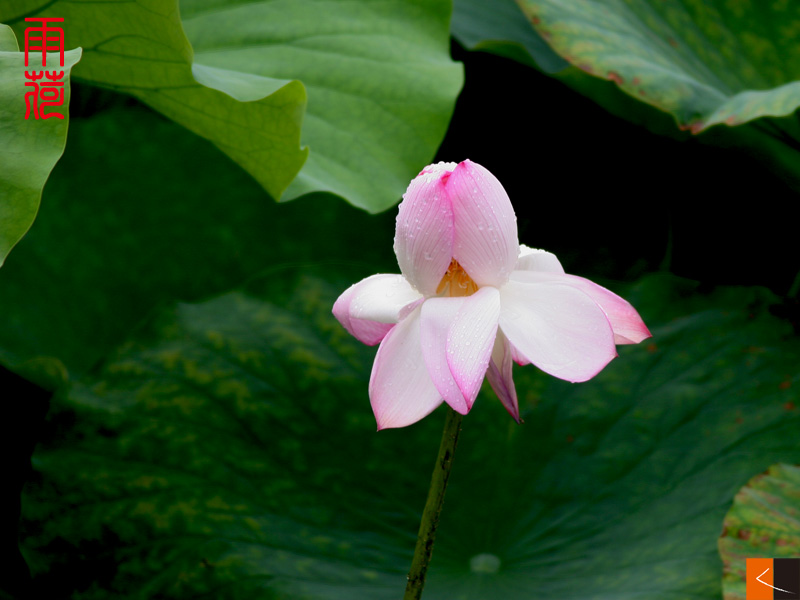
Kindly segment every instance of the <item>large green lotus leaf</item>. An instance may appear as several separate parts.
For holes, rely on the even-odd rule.
[[[286,269],[253,281],[241,290],[202,302],[165,308],[89,378],[58,394],[49,416],[46,438],[33,458],[38,474],[24,501],[27,556],[46,597],[103,598],[398,598],[402,592],[443,416],[441,409],[413,427],[376,433],[366,392],[373,350],[351,339],[329,314],[333,300],[356,276]],[[721,564],[715,547],[730,500],[750,476],[775,462],[799,460],[797,392],[800,345],[788,324],[770,315],[771,295],[759,290],[731,289],[703,297],[693,284],[654,276],[629,293],[655,335],[642,345],[621,348],[621,356],[591,382],[575,385],[546,377],[530,366],[515,371],[525,423],[518,427],[490,394],[483,394],[464,423],[425,597],[433,600],[600,599],[641,596],[651,599],[719,599]]]
[[[20,52],[13,29],[0,23],[0,267],[4,262],[9,252],[26,233],[36,217],[45,183],[52,169],[63,153],[66,141],[69,119],[70,75],[72,67],[81,59],[81,49],[68,50],[64,54],[64,66],[60,66],[59,53],[49,53],[47,57],[48,71],[63,71],[64,106],[46,110],[50,113],[60,114],[63,118],[51,117],[44,119],[35,118],[31,113],[26,120],[27,105],[25,97],[32,87],[26,87],[24,52]],[[27,70],[36,72],[35,64],[31,63]],[[39,70],[44,70],[39,56]]]
[[[567,68],[569,64],[552,50],[530,24],[514,0],[496,0],[489,2],[478,0],[454,0],[451,24],[451,34],[464,46],[470,49],[490,52],[513,59],[552,74]]]
[[[286,192],[289,199],[314,191],[330,191],[371,212],[381,211],[397,203],[411,178],[433,157],[444,136],[463,80],[462,67],[449,58],[449,33],[450,3],[442,0],[329,2],[291,0],[254,2],[242,1],[224,4],[210,0],[192,0],[181,5],[184,26],[195,51],[196,69],[201,64],[205,72],[217,73],[229,70],[262,76],[301,79],[308,92],[309,99],[302,139],[311,149],[307,164]]]
[[[595,76],[587,61],[570,65],[552,51],[513,0],[500,0],[496,3],[487,3],[474,0],[457,0],[454,5],[454,13],[451,27],[453,35],[467,48],[493,53],[542,70],[579,93],[590,98],[612,114],[661,135],[682,141],[692,136],[688,128],[678,129],[675,118],[660,105],[647,103],[639,91],[631,96],[627,87],[619,85],[621,79],[613,75],[608,79]],[[781,118],[763,118],[735,127],[717,127],[707,131],[699,138],[701,143],[736,149],[751,156],[773,171],[796,189],[800,189],[800,171],[797,164],[797,150],[800,128],[793,116]]]
[[[125,339],[128,331],[158,303],[175,299],[194,300],[230,289],[271,265],[362,261],[366,254],[388,269],[397,269],[390,242],[394,215],[370,216],[343,203],[327,201],[321,194],[288,204],[263,203],[263,193],[252,179],[209,143],[144,108],[117,108],[88,119],[73,119],[67,151],[52,174],[44,194],[45,210],[8,260],[0,278],[0,359],[6,366],[51,388],[64,378],[63,365],[71,372],[83,372]]]
[[[719,541],[719,551],[724,564],[723,588],[725,600],[746,600],[746,558],[783,558],[800,556],[800,467],[777,463],[767,471],[756,476],[737,493],[733,505],[725,518],[723,533]]]
[[[300,148],[300,132],[306,101],[306,91],[298,81],[258,78],[235,72],[221,72],[213,85],[193,76],[193,49],[182,28],[177,0],[113,0],[106,2],[75,3],[67,1],[13,0],[5,2],[7,18],[21,37],[26,25],[25,16],[64,17],[63,27],[68,45],[81,45],[84,49],[84,59],[75,76],[81,80],[132,94],[193,131],[210,140],[250,172],[272,197],[279,198],[305,162],[308,151]]]
[[[763,116],[783,116],[793,113],[800,102],[800,51],[795,43],[800,24],[800,6],[789,2],[760,3],[753,0],[735,2],[674,0],[519,0],[520,5],[539,33],[567,61],[595,75],[615,82],[628,94],[673,114],[679,125],[698,132],[717,124],[737,125]]]
[[[20,28],[23,16],[37,12],[31,5],[42,6],[41,14],[64,17],[68,39],[78,40],[86,48],[85,63],[77,75],[89,82],[131,93],[186,127],[211,140],[256,178],[275,199],[291,199],[310,192],[330,192],[374,213],[397,203],[409,180],[432,158],[445,133],[462,81],[462,68],[449,58],[449,3],[443,0],[326,2],[275,0],[228,2],[193,0],[169,3],[148,0],[87,3],[14,1],[11,13]]]
[[[579,93],[588,97],[614,115],[646,128],[653,132],[673,138],[686,139],[692,134],[676,129],[673,117],[624,93],[612,82],[592,76],[579,68],[571,65],[553,51],[535,29],[514,0],[499,0],[489,3],[478,0],[455,0],[450,32],[463,46],[471,50],[492,53],[538,69],[557,79]],[[794,161],[794,150],[790,157]]]

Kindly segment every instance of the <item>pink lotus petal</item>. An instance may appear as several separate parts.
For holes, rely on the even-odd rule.
[[[449,330],[459,310],[467,299],[466,297],[454,297],[452,298],[432,298],[425,301],[421,310],[421,341],[422,353],[430,375],[436,388],[444,399],[453,409],[462,414],[466,414],[470,410],[463,395],[451,373],[447,360],[447,352],[446,348]]]
[[[394,248],[401,271],[408,281],[425,296],[434,295],[442,277],[450,264],[453,256],[453,211],[446,184],[455,165],[454,163],[439,163],[425,168],[410,184],[399,207],[396,225]]]
[[[589,296],[574,287],[554,282],[528,283],[512,278],[501,290],[502,309],[499,320],[500,328],[519,353],[543,371],[565,380],[575,382],[585,381],[593,377],[616,356],[613,331],[605,313]]]
[[[530,361],[522,355],[520,353],[512,344],[510,344],[511,350],[511,355],[514,362],[521,366],[524,366],[530,364]]]
[[[351,320],[346,323],[341,319],[339,319],[347,331],[357,339],[366,345],[371,346],[378,345],[395,325],[363,320]]]
[[[515,270],[547,272],[564,274],[565,272],[560,262],[554,254],[543,250],[531,248],[524,245],[520,245],[520,251]]]
[[[380,342],[392,327],[394,323],[398,322],[409,305],[421,299],[421,295],[413,289],[401,275],[378,274],[367,278],[347,289],[337,300],[333,307],[333,314],[349,333],[367,345],[374,345]]]
[[[546,274],[519,273],[515,272],[511,277],[520,281],[534,282],[549,281],[562,283],[573,287],[582,291],[595,301],[606,314],[614,332],[616,344],[635,344],[652,336],[638,313],[629,302],[605,288],[587,279],[572,275],[563,275],[555,277],[551,277]]]
[[[369,385],[369,396],[379,430],[407,426],[423,418],[441,404],[442,399],[430,376],[421,352],[420,323],[421,306],[419,306],[391,330],[382,341],[374,362]]]
[[[454,245],[453,256],[461,266],[478,285],[498,287],[503,285],[516,265],[519,249],[515,214],[507,193],[497,179],[485,168],[466,159],[457,165],[447,182],[447,189],[453,205],[454,225]]]
[[[520,422],[518,399],[512,375],[513,364],[511,346],[502,331],[498,331],[486,375],[493,390],[509,413],[516,422]]]
[[[450,327],[446,347],[446,358],[451,373],[463,395],[470,410],[479,391],[486,372],[494,344],[501,308],[499,291],[492,287],[483,287],[474,294],[466,298]]]
[[[652,336],[645,324],[638,313],[629,302],[607,289],[587,279],[572,275],[567,275],[571,284],[591,297],[601,308],[605,312],[614,331],[616,344],[635,344]]]

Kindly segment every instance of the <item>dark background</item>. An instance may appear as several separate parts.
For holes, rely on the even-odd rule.
[[[453,56],[465,64],[466,83],[437,160],[459,161],[467,157],[489,168],[505,186],[517,211],[521,242],[555,252],[571,273],[628,280],[664,267],[678,275],[712,284],[763,285],[785,296],[799,270],[794,209],[798,194],[767,168],[768,163],[734,149],[710,145],[690,136],[684,141],[673,140],[616,117],[558,81],[521,64],[481,52],[467,52],[454,43]]]
[[[696,139],[675,140],[655,134],[612,115],[558,81],[512,61],[479,52],[469,52],[454,44],[453,57],[465,64],[466,81],[447,135],[435,160],[458,161],[468,158],[492,170],[507,189],[517,212],[521,243],[555,252],[568,271],[600,281],[631,281],[646,273],[666,269],[681,276],[701,281],[706,290],[718,284],[762,285],[786,296],[798,272],[794,213],[796,194],[760,161],[737,150],[705,144]],[[0,367],[0,388],[5,403],[0,428],[5,470],[2,497],[6,509],[0,522],[0,554],[4,555],[0,588],[15,597],[26,597],[30,577],[17,545],[20,489],[30,473],[30,455],[41,430],[50,394]],[[73,85],[72,119],[80,119],[119,104],[136,104],[135,100],[79,84]],[[797,304],[788,300],[779,309],[796,322]]]

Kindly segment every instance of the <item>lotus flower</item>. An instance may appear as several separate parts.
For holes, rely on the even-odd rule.
[[[621,297],[586,279],[566,274],[554,254],[519,245],[514,211],[508,196],[499,181],[485,168],[467,159],[460,163],[440,163],[426,167],[410,184],[399,207],[394,248],[402,274],[375,274],[350,287],[336,301],[332,313],[353,336],[370,346],[380,343],[371,374],[369,394],[378,429],[403,427],[422,419],[444,401],[462,415],[470,412],[485,376],[506,409],[519,422],[518,400],[512,376],[512,360],[521,365],[530,363],[553,376],[576,383],[591,379],[617,355],[615,344],[637,343],[651,335],[635,309]]]

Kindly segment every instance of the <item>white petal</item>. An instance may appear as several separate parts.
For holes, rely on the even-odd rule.
[[[519,351],[510,343],[511,349],[511,355],[514,362],[521,366],[524,366],[531,363],[528,359],[521,355]]]
[[[447,190],[453,206],[454,226],[454,243],[453,256],[479,287],[488,286],[498,287],[504,284],[516,264],[519,252],[516,219],[509,197],[500,183],[487,169],[466,159],[457,165],[447,182]]]
[[[486,372],[494,344],[501,308],[499,291],[492,287],[483,287],[474,294],[466,298],[450,328],[447,343],[447,361],[452,375],[467,402],[467,407],[471,408],[479,391]]]
[[[448,334],[458,312],[466,300],[466,297],[432,298],[424,301],[421,311],[421,337],[422,353],[430,375],[438,391],[444,399],[453,409],[462,414],[466,414],[470,410],[463,395],[451,373],[447,360],[447,344]]]
[[[613,331],[605,313],[588,295],[573,287],[553,282],[527,283],[512,278],[501,290],[501,301],[500,328],[519,353],[540,369],[559,378],[574,382],[585,381],[597,374],[616,354]]]
[[[445,188],[454,164],[439,163],[425,168],[410,184],[399,207],[396,225],[394,248],[401,271],[411,284],[424,295],[433,296],[453,257],[453,214],[451,201]]]
[[[420,315],[422,306],[418,306],[389,332],[381,343],[374,362],[369,387],[370,400],[379,430],[407,426],[423,418],[441,404],[442,398],[434,385],[422,356],[420,332]]]
[[[572,275],[566,275],[570,284],[590,296],[601,308],[606,314],[614,332],[616,344],[633,344],[638,343],[647,338],[651,337],[651,334],[638,313],[629,302],[607,289],[587,279]]]
[[[392,327],[405,313],[410,305],[423,297],[409,285],[401,275],[379,274],[367,278],[351,286],[339,297],[333,307],[333,314],[351,335],[368,345],[374,345],[380,342]]]
[[[531,248],[524,245],[520,245],[520,251],[515,270],[530,271],[537,271],[557,273],[561,274],[565,273],[564,269],[560,262],[554,254],[543,250]]]
[[[354,285],[350,302],[350,317],[356,319],[365,319],[385,323],[395,323],[399,321],[402,310],[408,305],[422,298],[421,294],[410,285],[402,275],[392,274],[377,274]]]
[[[512,279],[533,283],[549,281],[561,283],[578,289],[586,294],[596,302],[605,313],[611,325],[614,332],[616,344],[632,344],[637,343],[652,336],[638,313],[629,302],[605,288],[587,279],[572,275],[559,275],[551,276],[545,273],[519,272],[515,271],[512,275]]]

